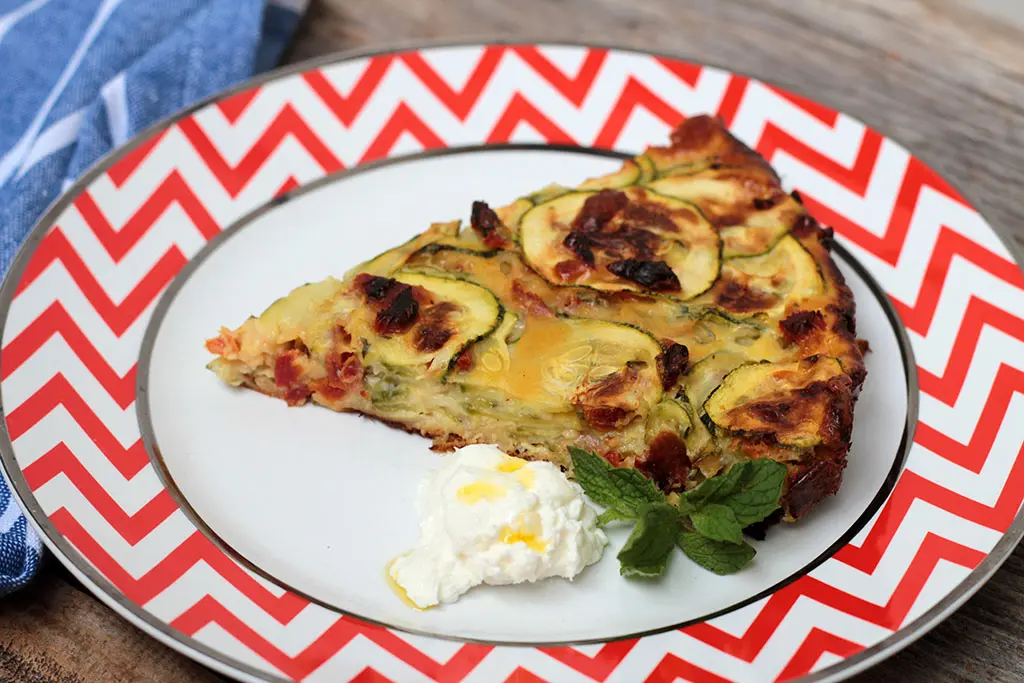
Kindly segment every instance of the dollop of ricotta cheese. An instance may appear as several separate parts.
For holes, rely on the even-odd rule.
[[[443,457],[441,465],[425,477],[419,488],[418,509],[421,516],[421,539],[415,548],[391,561],[387,573],[403,597],[420,609],[454,601],[479,584],[504,585],[536,581],[554,576],[572,579],[589,565],[599,560],[607,543],[606,534],[598,528],[594,509],[586,503],[581,487],[569,481],[557,466],[547,462],[531,462],[506,455],[494,445],[469,445]]]

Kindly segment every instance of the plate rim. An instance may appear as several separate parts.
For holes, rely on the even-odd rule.
[[[97,159],[48,206],[23,240],[0,286],[0,321],[6,320],[17,287],[27,263],[62,211],[87,187],[108,168],[158,134],[205,107],[261,85],[318,68],[364,58],[428,49],[522,45],[606,50],[685,61],[773,85],[775,81],[693,56],[683,51],[651,50],[615,43],[563,40],[533,36],[507,37],[481,35],[457,39],[409,40],[337,51],[273,69],[212,94],[149,125],[127,142]],[[98,571],[68,542],[41,509],[17,464],[0,395],[0,471],[33,528],[50,551],[98,597],[125,618],[165,644],[227,675],[244,674],[249,680],[278,682],[290,680],[246,664],[174,629],[132,601]],[[820,683],[843,680],[899,652],[941,623],[987,583],[1024,537],[1024,506],[1020,507],[1006,531],[980,562],[949,592],[933,606],[875,644],[818,671],[793,679],[793,683]],[[1005,247],[1018,269],[1022,269],[1024,249],[1003,238],[1004,229],[985,219],[998,241]],[[933,166],[884,130],[859,116],[851,117],[907,150],[911,157],[920,159],[930,170]],[[799,87],[779,87],[783,90],[820,103],[837,112],[844,112],[815,97],[803,93]],[[943,174],[939,176],[981,216],[975,202]],[[83,568],[76,567],[75,558],[82,562]]]

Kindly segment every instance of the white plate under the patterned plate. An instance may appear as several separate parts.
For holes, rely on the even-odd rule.
[[[1024,312],[1024,279],[1004,245],[960,195],[895,143],[840,113],[746,77],[681,61],[623,50],[564,45],[461,45],[343,56],[264,77],[158,126],[90,171],[40,222],[13,266],[0,297],[0,384],[6,433],[0,441],[4,473],[52,551],[107,603],[160,640],[240,680],[685,680],[704,681],[840,680],[915,639],[973,593],[1013,548],[1022,531],[1016,518],[1024,492],[1016,456],[1024,440],[1020,404],[1012,400],[1022,367],[1017,320]],[[415,543],[418,527],[413,501],[418,481],[436,462],[425,440],[364,419],[316,408],[294,409],[251,392],[231,391],[203,368],[209,357],[201,342],[222,325],[234,325],[299,284],[341,272],[438,220],[465,217],[474,198],[501,204],[551,181],[571,184],[616,168],[624,156],[665,141],[670,127],[687,115],[718,113],[737,136],[766,156],[817,217],[837,231],[836,259],[856,296],[858,334],[872,344],[842,490],[799,523],[771,530],[751,568],[722,578],[679,560],[659,582],[625,581],[612,557],[585,571],[577,580],[473,591],[456,604],[421,613],[406,608],[383,580],[386,562]]]

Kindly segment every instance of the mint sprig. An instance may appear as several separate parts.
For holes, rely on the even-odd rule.
[[[636,526],[618,555],[621,575],[629,577],[656,577],[663,573],[674,546],[678,545],[688,557],[699,565],[717,574],[729,574],[740,570],[752,560],[757,551],[742,538],[742,528],[763,520],[777,510],[787,471],[785,465],[769,459],[752,460],[734,464],[725,472],[706,480],[692,490],[681,495],[676,505],[671,504],[653,482],[637,470],[630,468],[616,468],[595,453],[569,446],[576,479],[587,495],[596,503],[606,508],[597,520],[603,525],[616,521],[633,522]]]

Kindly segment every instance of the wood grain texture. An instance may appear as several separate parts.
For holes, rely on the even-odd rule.
[[[421,39],[509,38],[590,41],[662,51],[746,73],[801,93],[857,117],[900,142],[950,180],[1020,252],[1024,244],[1024,86],[1024,30],[973,10],[969,0],[314,0],[287,59],[291,62],[339,50]],[[41,578],[20,594],[0,602],[0,681],[55,683],[106,683],[110,681],[192,681],[199,683],[224,680],[147,637],[84,592],[52,562]],[[854,680],[858,683],[1018,683],[1024,680],[1024,550],[1019,549],[990,582],[960,610],[924,638]]]
[[[167,683],[220,683],[223,679],[144,634],[73,583],[74,579],[59,567],[52,556],[43,571],[28,588],[0,601],[0,681],[14,683],[132,683],[144,681]]]

